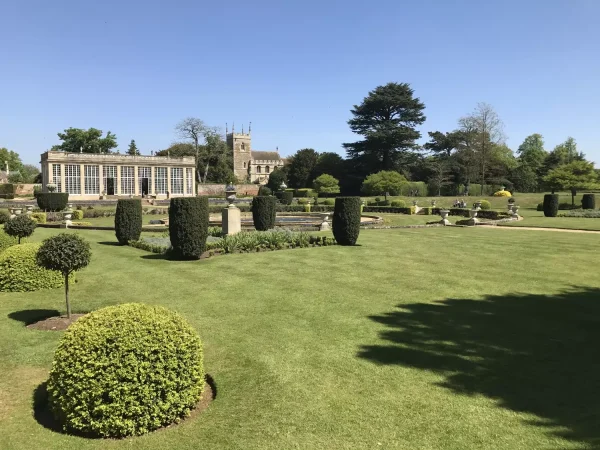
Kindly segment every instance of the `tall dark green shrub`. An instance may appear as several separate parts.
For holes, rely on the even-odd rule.
[[[140,199],[119,199],[117,205],[115,216],[115,231],[117,239],[121,245],[127,245],[129,241],[137,241],[141,235],[142,227],[142,207]]]
[[[286,191],[282,193],[281,203],[283,203],[285,205],[291,205],[293,200],[293,192],[291,191]]]
[[[64,210],[67,206],[69,195],[68,193],[46,192],[41,192],[36,195],[37,203],[40,209],[44,211],[60,211]]]
[[[254,226],[257,231],[265,231],[274,228],[275,224],[276,210],[276,198],[272,196],[255,196],[252,201],[252,211]]]
[[[171,244],[172,248],[170,254],[173,259],[199,259],[201,255],[205,250],[208,233],[209,214],[208,199],[207,195],[199,197],[195,197],[175,198],[171,199],[169,211],[169,231]]]
[[[545,194],[544,199],[543,206],[544,216],[549,217],[556,217],[558,213],[559,200],[559,196],[556,194]]]
[[[360,197],[337,197],[335,201],[335,205],[332,222],[332,230],[337,243],[341,245],[355,245],[359,235],[360,228],[361,214],[360,210],[361,202]]]
[[[595,209],[595,195],[593,194],[584,194],[582,198],[582,209]]]

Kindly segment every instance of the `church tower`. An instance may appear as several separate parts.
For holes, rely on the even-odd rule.
[[[226,132],[226,141],[228,148],[232,151],[233,159],[233,168],[234,174],[240,181],[244,181],[248,179],[252,156],[251,155],[251,141],[250,128],[247,133],[244,133],[243,128],[241,133],[236,133],[233,126],[231,132],[232,133]]]

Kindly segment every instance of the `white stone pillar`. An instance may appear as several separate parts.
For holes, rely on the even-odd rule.
[[[60,164],[61,168],[60,178],[61,180],[61,192],[65,193],[66,192],[65,175],[65,164],[63,163]]]
[[[138,167],[136,164],[134,167],[134,190],[135,196],[139,196],[141,193],[140,194],[139,184],[139,180]]]
[[[167,166],[167,192],[169,193],[169,197],[172,197],[171,182],[171,174],[172,168],[171,166]]]
[[[104,176],[103,165],[101,164],[99,165],[98,166],[99,186],[99,195],[102,196],[105,189],[104,182]]]
[[[120,165],[116,165],[116,171],[117,171],[116,175],[116,179],[115,194],[118,195],[116,196],[121,195],[121,167]]]
[[[150,182],[151,186],[149,188],[149,192],[153,195],[157,194],[156,193],[155,191],[155,187],[156,181],[155,183],[156,171],[156,167],[152,166],[151,169],[151,178]]]
[[[80,189],[81,195],[85,195],[85,166],[84,164],[80,164]]]

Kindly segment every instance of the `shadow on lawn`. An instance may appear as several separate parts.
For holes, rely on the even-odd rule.
[[[398,305],[398,310],[369,318],[388,327],[379,334],[388,344],[363,346],[357,356],[382,364],[393,364],[434,371],[445,375],[445,380],[439,384],[457,393],[467,395],[481,394],[496,400],[499,406],[515,411],[535,414],[540,418],[532,423],[564,438],[599,445],[600,434],[600,288],[574,288],[553,296],[512,294],[500,296],[486,296],[483,300],[463,299],[448,299],[434,303],[419,303]]]
[[[61,313],[55,309],[33,309],[29,310],[22,310],[9,313],[8,316],[11,319],[21,322],[25,325],[29,325],[36,322],[46,319],[50,317],[60,316]]]
[[[101,242],[96,242],[101,245],[112,246],[124,246],[117,241],[99,241]]]

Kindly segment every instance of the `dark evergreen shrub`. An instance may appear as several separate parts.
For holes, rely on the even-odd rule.
[[[582,201],[582,209],[595,209],[595,195],[593,194],[583,194]]]
[[[39,192],[36,197],[37,203],[40,209],[44,211],[60,211],[64,210],[67,206],[69,195],[68,193],[44,192]]]
[[[134,303],[105,307],[79,319],[68,328],[58,344],[47,386],[49,407],[65,431],[92,436],[117,438],[143,434],[171,424],[187,416],[201,398],[205,381],[202,344],[197,331],[178,314],[163,307]]]
[[[291,191],[285,191],[282,196],[281,201],[284,205],[291,205],[293,200],[293,192]]]
[[[272,195],[272,192],[270,188],[265,185],[261,186],[260,187],[258,193],[259,196],[265,196]]]
[[[337,197],[335,201],[335,206],[332,221],[332,230],[336,240],[339,245],[355,245],[359,235],[360,228],[361,214],[360,209],[361,201],[360,197]]]
[[[0,224],[4,224],[6,222],[10,219],[10,215],[8,212],[4,210],[0,210]]]
[[[255,196],[252,201],[252,211],[254,226],[257,231],[265,231],[275,227],[276,209],[276,199],[271,196]]]
[[[544,216],[549,217],[556,217],[558,213],[559,200],[559,196],[556,194],[545,194],[544,199],[543,206]]]
[[[141,235],[142,227],[142,207],[140,199],[119,199],[117,205],[115,216],[115,232],[117,239],[121,245],[127,245],[129,241],[137,241]]]
[[[170,256],[175,259],[199,259],[201,255],[205,250],[208,233],[209,213],[208,200],[208,196],[202,196],[200,197],[193,197],[175,198],[171,199],[169,211],[169,231],[172,248],[170,252]]]

